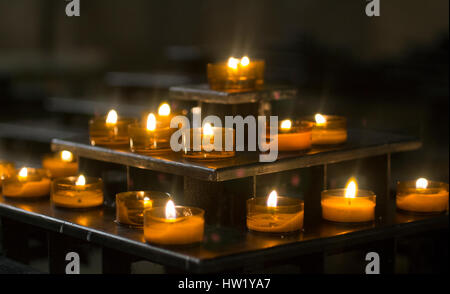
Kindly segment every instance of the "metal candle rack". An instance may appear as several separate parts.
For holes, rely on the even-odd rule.
[[[78,219],[80,212],[58,210],[46,201],[33,204],[24,211],[20,209],[22,204],[0,198],[0,215],[10,218],[49,229],[49,246],[55,249],[51,255],[50,270],[57,272],[62,270],[64,260],[61,256],[74,239],[102,246],[104,272],[128,272],[132,261],[146,259],[165,266],[171,271],[212,272],[227,270],[241,270],[251,264],[253,268],[268,262],[281,262],[287,259],[305,265],[312,271],[322,271],[324,248],[339,248],[366,242],[372,244],[387,239],[388,245],[383,241],[379,250],[392,251],[392,239],[406,229],[416,233],[426,229],[431,224],[448,225],[448,216],[404,218],[396,212],[394,200],[390,192],[391,153],[420,149],[422,143],[415,138],[370,130],[349,130],[348,140],[344,145],[310,150],[306,152],[280,153],[276,162],[259,162],[257,152],[240,152],[232,159],[206,162],[185,160],[180,154],[172,153],[155,156],[148,156],[89,145],[88,137],[52,140],[53,151],[68,150],[78,155],[80,172],[89,176],[102,176],[105,183],[106,206],[98,209],[83,212],[89,222],[82,224]],[[201,207],[206,211],[206,234],[204,244],[187,248],[168,248],[146,244],[141,231],[114,224],[114,212],[111,208],[114,204],[115,194],[126,190],[140,190],[144,189],[159,190],[175,194],[181,191],[183,195],[174,195],[179,204]],[[245,231],[246,199],[258,194],[259,178],[297,170],[309,178],[305,199],[305,231],[294,236],[276,237],[252,233]],[[349,228],[324,222],[321,218],[320,193],[338,172],[339,164],[357,161],[360,168],[358,174],[370,178],[377,196],[375,224],[366,224]],[[284,86],[266,86],[262,91],[232,94],[208,90],[205,85],[171,88],[171,98],[197,101],[202,107],[213,109],[215,105],[226,105],[231,108],[222,109],[222,115],[268,114],[270,101],[291,98],[296,95],[296,89]],[[14,238],[10,226],[6,231],[6,237]],[[242,102],[249,107],[235,107]]]

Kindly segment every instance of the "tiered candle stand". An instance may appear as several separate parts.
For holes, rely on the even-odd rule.
[[[395,246],[395,237],[427,231],[431,228],[448,227],[448,215],[426,216],[409,216],[396,212],[394,200],[390,192],[390,158],[392,153],[417,149],[421,146],[420,141],[409,137],[365,130],[349,130],[349,141],[342,146],[326,149],[313,149],[306,153],[281,153],[277,161],[270,163],[260,163],[256,154],[238,152],[236,158],[213,162],[196,162],[183,159],[179,153],[151,157],[99,147],[91,146],[86,138],[64,140],[55,138],[52,143],[53,150],[68,150],[79,156],[80,171],[89,176],[103,176],[105,181],[107,202],[105,206],[84,211],[78,211],[56,208],[46,200],[34,202],[16,201],[0,198],[0,212],[2,216],[4,248],[8,255],[20,260],[25,258],[24,249],[19,247],[31,227],[39,227],[47,232],[49,244],[50,272],[63,272],[66,264],[64,255],[71,250],[77,251],[83,243],[102,247],[104,272],[128,272],[132,261],[143,259],[165,266],[166,271],[210,272],[227,271],[256,271],[268,265],[295,263],[305,272],[322,272],[324,253],[364,246],[364,250],[374,250],[384,257],[392,258]],[[205,209],[207,223],[205,241],[201,244],[185,247],[168,247],[145,244],[142,231],[114,223],[115,212],[111,205],[115,192],[149,188],[173,193],[178,203],[185,205],[194,205]],[[267,177],[276,176],[287,172],[298,172],[305,187],[305,231],[298,234],[277,236],[248,232],[245,228],[245,201],[259,192],[259,183],[263,183]],[[358,176],[370,178],[377,196],[376,223],[349,227],[322,221],[320,209],[320,193],[339,172],[341,164],[357,163],[359,167]],[[390,270],[387,261],[384,265],[385,273]],[[18,229],[25,234],[17,234]]]

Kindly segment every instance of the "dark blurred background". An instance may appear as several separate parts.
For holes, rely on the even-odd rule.
[[[281,115],[305,115],[320,112],[347,116],[351,127],[369,128],[418,136],[424,141],[422,150],[392,155],[392,181],[422,177],[449,182],[449,89],[448,80],[449,0],[422,1],[418,0],[381,0],[381,17],[368,17],[365,13],[366,0],[239,0],[152,1],[148,0],[81,0],[81,17],[67,17],[65,13],[66,0],[0,0],[0,159],[13,159],[19,165],[39,165],[41,156],[50,151],[49,143],[52,138],[87,133],[88,117],[104,113],[113,106],[123,114],[139,114],[143,108],[155,108],[159,102],[168,98],[168,87],[181,84],[206,82],[206,64],[211,61],[245,54],[266,59],[266,80],[290,82],[298,87],[299,95],[295,100],[278,102],[273,107],[275,113]],[[180,103],[172,102],[174,107],[187,107]]]

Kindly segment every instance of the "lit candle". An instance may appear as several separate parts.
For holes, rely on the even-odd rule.
[[[264,82],[264,72],[265,62],[262,60],[251,60],[248,56],[244,56],[240,59],[230,57],[227,62],[213,63],[209,63],[207,68],[209,85],[214,90],[222,90],[231,92],[246,91],[260,89]]]
[[[281,197],[277,195],[276,191],[272,191],[267,198],[265,197],[258,197],[247,200],[247,228],[253,231],[276,233],[283,233],[301,230],[303,228],[304,210],[304,206],[303,201],[295,198]]]
[[[99,206],[103,204],[103,181],[99,178],[86,177],[80,174],[78,177],[68,177],[55,179],[52,184],[51,197],[52,203],[57,206],[69,208],[86,208]]]
[[[65,150],[53,155],[44,157],[42,163],[43,168],[49,171],[52,178],[72,176],[77,174],[78,170],[78,164],[73,155],[70,151]]]
[[[233,128],[224,128],[214,127],[209,123],[205,123],[203,127],[201,128],[186,129],[182,131],[182,141],[184,146],[183,155],[185,158],[201,160],[213,160],[229,158],[235,156],[235,133]],[[227,137],[232,139],[231,150],[226,150],[226,146],[225,142]],[[216,140],[221,140],[220,147],[221,145],[221,150],[216,150],[215,146]],[[195,146],[196,142],[198,142],[199,146]],[[197,136],[197,138],[193,137]]]
[[[128,125],[136,123],[136,119],[119,117],[117,112],[113,109],[108,112],[107,117],[101,117],[92,119],[89,123],[89,127],[90,139],[92,145],[97,146],[104,146],[113,148],[118,149],[127,149],[129,145]]]
[[[3,181],[3,185],[2,191],[4,196],[9,197],[28,198],[48,196],[50,191],[50,186],[51,182],[49,178],[46,170],[42,169],[37,169],[24,167],[14,176],[9,177]]]
[[[15,168],[14,163],[6,161],[1,161],[0,159],[0,188],[4,179],[8,178],[14,174],[15,170]]]
[[[374,220],[376,201],[376,195],[371,191],[358,189],[355,179],[350,179],[345,189],[338,189],[326,190],[322,192],[322,197],[321,201],[322,209],[322,217],[327,220],[337,222],[368,222]]]
[[[304,122],[297,122],[293,123],[290,119],[282,120],[279,126],[277,135],[278,139],[278,151],[294,151],[303,150],[311,148],[312,136],[312,123]],[[274,140],[270,136],[270,128],[267,128],[266,139]]]
[[[144,210],[149,208],[156,207],[164,206],[170,198],[170,194],[166,193],[154,191],[129,191],[116,194],[116,219],[119,223],[128,225],[133,226],[139,227],[143,225],[143,218]]]
[[[151,243],[169,245],[181,245],[202,242],[204,233],[204,210],[197,208],[191,207],[175,206],[173,201],[170,199],[164,207],[155,207],[144,210],[144,235],[147,242]]]
[[[130,150],[137,153],[153,155],[157,154],[164,153],[171,151],[170,144],[170,139],[172,135],[176,129],[170,128],[168,125],[164,127],[159,125],[154,114],[150,113],[147,117],[145,124],[133,124],[129,125],[130,145]]]
[[[415,181],[398,182],[397,187],[396,204],[398,209],[414,212],[425,213],[436,213],[443,212],[448,210],[449,188],[448,184],[440,182],[429,181],[424,178],[421,178]]]
[[[303,120],[310,122],[314,124],[312,131],[312,145],[335,145],[344,143],[347,139],[347,132],[346,121],[345,117],[328,115],[317,114],[313,117],[308,117]]]

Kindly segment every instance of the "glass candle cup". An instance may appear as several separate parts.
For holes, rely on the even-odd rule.
[[[96,146],[100,146],[107,147],[115,149],[129,149],[129,141],[128,126],[131,124],[136,123],[136,119],[130,118],[119,118],[116,123],[106,123],[106,117],[98,117],[90,120],[89,125],[89,129],[90,139],[91,145]]]
[[[311,148],[312,140],[312,132],[313,124],[308,122],[298,122],[298,121],[291,124],[290,127],[281,127],[283,122],[280,122],[280,126],[278,128],[278,135],[277,133],[278,141],[278,151],[291,151],[306,150]],[[275,139],[270,135],[270,128],[267,128],[266,139],[269,142]]]
[[[204,233],[204,210],[199,208],[180,206],[176,206],[176,218],[172,219],[166,219],[166,207],[156,207],[144,210],[144,236],[147,242],[162,245],[182,245],[202,242]]]
[[[330,221],[348,223],[369,222],[373,221],[375,217],[376,195],[371,191],[358,189],[356,192],[355,197],[345,197],[346,189],[332,189],[323,191],[322,190],[321,197],[322,215],[323,219]]]
[[[93,177],[85,177],[85,185],[77,185],[78,177],[65,177],[55,179],[52,184],[51,195],[51,200],[54,205],[67,208],[85,208],[96,207],[102,205],[104,197],[103,194],[103,183],[102,179]]]
[[[157,128],[153,130],[148,130],[146,127],[139,124],[132,124],[128,126],[129,130],[129,134],[130,138],[129,142],[131,151],[134,152],[143,154],[152,155],[169,152],[171,151],[170,143],[170,139],[172,135],[176,130],[169,127]]]
[[[225,128],[211,127],[207,132],[207,128],[202,128],[186,129],[182,131],[183,157],[196,160],[214,160],[230,158],[235,156],[235,131],[231,128]],[[227,147],[226,140],[230,140],[228,148]],[[217,145],[219,150],[217,150],[215,145]],[[217,141],[218,139],[222,141]]]
[[[249,230],[261,232],[274,233],[287,233],[301,230],[303,228],[304,212],[304,203],[301,199],[279,196],[277,198],[277,203],[276,207],[267,207],[267,197],[260,197],[252,198],[247,200],[247,226]]]
[[[232,92],[251,91],[261,89],[264,83],[264,74],[265,62],[262,60],[250,60],[247,66],[239,62],[235,67],[230,67],[228,62],[210,63],[207,66],[207,73],[209,85],[212,90]]]
[[[332,115],[321,115],[321,118],[325,121],[321,122],[317,122],[315,116],[306,117],[302,120],[313,123],[312,136],[312,145],[336,145],[344,143],[347,141],[347,121],[345,117]]]
[[[440,213],[448,210],[449,189],[449,185],[445,183],[432,181],[427,181],[428,185],[424,188],[416,188],[416,181],[404,181],[397,183],[396,205],[398,209],[411,212],[422,213]]]
[[[116,221],[119,223],[132,226],[141,227],[143,224],[143,218],[144,210],[149,208],[156,207],[165,206],[166,202],[170,199],[170,195],[167,193],[155,191],[129,191],[116,194]]]
[[[3,180],[8,178],[14,175],[15,171],[15,167],[14,163],[6,161],[1,161],[0,159],[0,187],[1,187]]]
[[[69,151],[70,157],[69,155],[66,159],[63,154],[68,151],[63,151],[55,154],[48,155],[43,157],[42,164],[43,168],[49,171],[50,176],[53,178],[73,176],[78,173],[78,162],[74,159],[72,154]]]
[[[36,198],[41,197],[48,196],[50,192],[50,187],[51,181],[49,178],[48,172],[44,169],[26,168],[26,175],[21,177],[22,168],[20,171],[16,171],[16,174],[7,178],[3,180],[2,186],[2,190],[3,196],[7,197],[22,198]]]

